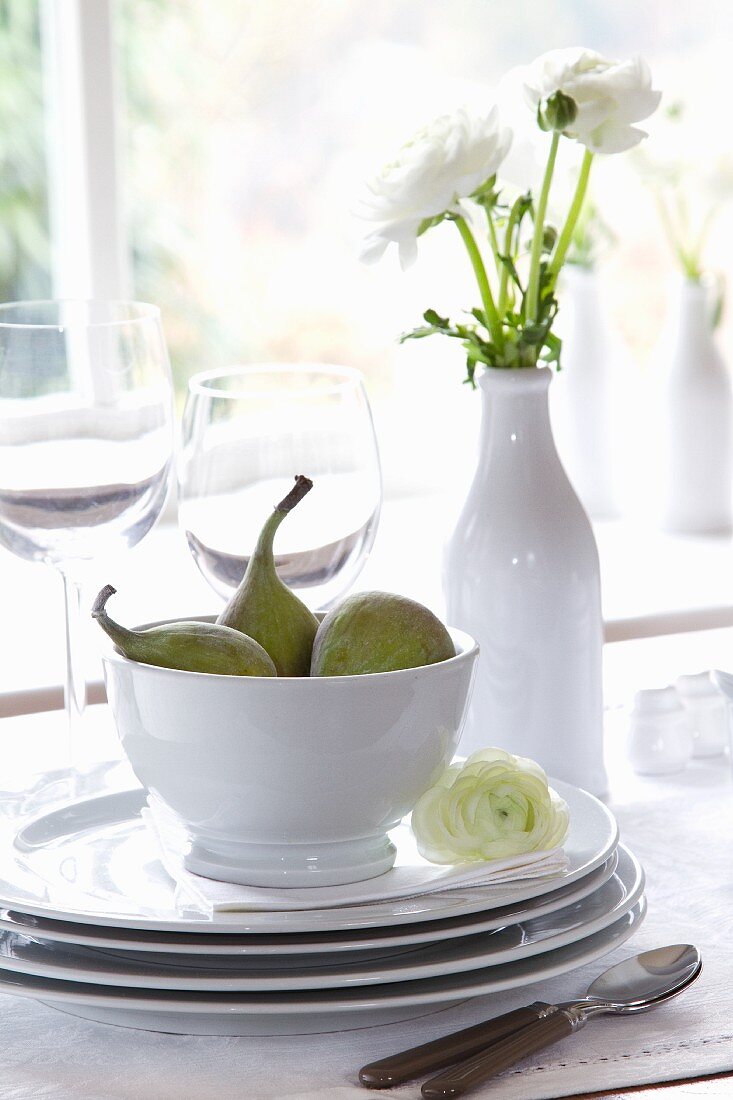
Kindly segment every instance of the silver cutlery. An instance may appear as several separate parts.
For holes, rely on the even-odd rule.
[[[682,991],[700,973],[701,963],[699,952],[690,945],[675,945],[643,953],[620,963],[605,972],[591,984],[585,997],[566,1004],[556,1005],[538,1002],[454,1033],[366,1065],[360,1070],[359,1079],[367,1088],[384,1089],[449,1066],[455,1066],[449,1073],[425,1083],[423,1093],[426,1097],[459,1096],[461,1091],[425,1092],[428,1087],[442,1087],[445,1078],[452,1089],[462,1087],[462,1092],[501,1070],[493,1068],[484,1076],[472,1078],[481,1071],[474,1063],[513,1043],[533,1028],[554,1018],[552,1036],[542,1028],[536,1040],[539,1044],[530,1050],[521,1050],[505,1067],[583,1025],[587,1016],[571,1027],[567,1012],[574,1009],[573,1020],[580,1019],[580,1013],[596,1014],[600,1011],[643,1011]],[[464,1083],[455,1080],[471,1066],[471,1072]]]
[[[608,969],[591,984],[585,996],[562,1004],[545,1006],[539,1019],[523,1028],[517,1033],[495,1042],[487,1049],[426,1082],[422,1087],[422,1096],[427,1100],[461,1097],[478,1085],[504,1071],[519,1061],[580,1030],[588,1020],[598,1015],[630,1015],[650,1010],[679,994],[697,979],[703,967],[699,951],[691,945],[678,944],[642,953]]]

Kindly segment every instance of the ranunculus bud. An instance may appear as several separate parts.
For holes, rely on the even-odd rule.
[[[558,234],[556,228],[550,225],[545,225],[543,228],[543,232],[542,251],[548,253],[552,251],[557,240]]]
[[[647,134],[632,124],[650,116],[659,105],[660,93],[651,88],[651,75],[645,62],[638,57],[623,61],[608,60],[595,52],[579,47],[549,51],[523,70],[525,95],[542,129],[559,131],[583,144],[592,153],[612,154],[622,152],[638,144]],[[566,113],[569,100],[574,104],[575,111],[570,119]]]
[[[543,131],[556,131],[561,133],[568,129],[577,117],[578,108],[574,99],[568,95],[558,90],[543,102],[538,103],[537,114],[538,124]]]
[[[552,850],[562,844],[567,834],[569,821],[567,804],[548,786],[546,774],[535,762],[495,748],[489,748],[473,754],[462,764],[454,764],[446,770],[434,786],[422,795],[412,813],[412,828],[420,853],[434,863],[452,863],[498,859],[538,851]]]

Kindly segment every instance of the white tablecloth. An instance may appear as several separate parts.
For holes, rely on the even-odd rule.
[[[696,763],[672,779],[640,780],[612,765],[613,803],[621,824],[622,836],[644,863],[648,878],[649,916],[636,937],[608,958],[569,975],[515,992],[478,999],[408,1023],[319,1036],[246,1039],[171,1036],[89,1023],[17,997],[0,996],[0,1094],[4,1100],[199,1100],[211,1097],[220,1100],[348,1100],[371,1095],[357,1085],[357,1069],[366,1062],[537,999],[565,999],[581,992],[602,968],[638,950],[672,942],[694,942],[702,949],[705,967],[702,977],[683,997],[652,1013],[631,1019],[600,1018],[535,1061],[505,1075],[500,1085],[486,1086],[475,1095],[500,1096],[502,1100],[536,1100],[628,1085],[668,1080],[733,1069],[733,790],[727,758]],[[14,745],[29,759],[47,759],[49,738],[61,719],[57,715],[0,722],[4,746]],[[419,1098],[419,1084],[413,1083],[381,1095]]]

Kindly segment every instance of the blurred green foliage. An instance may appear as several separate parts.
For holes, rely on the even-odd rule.
[[[178,401],[183,402],[190,374],[227,360],[218,318],[206,299],[206,287],[202,283],[198,235],[192,210],[200,194],[206,171],[207,124],[189,109],[192,83],[191,65],[197,57],[201,19],[208,20],[211,12],[187,1],[171,5],[170,0],[117,0],[115,33],[121,80],[121,129],[125,190],[125,207],[135,298],[157,304],[161,309]],[[229,2],[220,13],[225,24],[232,11]],[[197,87],[198,94],[205,95],[204,88]]]
[[[43,103],[43,86],[38,3],[34,0],[0,0],[0,182],[0,301],[49,297],[51,292],[49,224],[47,199]]]

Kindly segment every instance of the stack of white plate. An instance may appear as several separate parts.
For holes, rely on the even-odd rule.
[[[585,792],[556,782],[571,811],[571,831],[565,848],[570,862],[564,875],[499,885],[457,889],[404,900],[291,912],[187,912],[176,904],[175,885],[163,869],[141,815],[146,799],[142,789],[113,793],[50,810],[0,840],[0,991],[33,998],[76,1016],[130,1027],[194,1034],[240,1034],[307,1033],[354,1028],[415,1017],[472,997],[537,982],[574,969],[609,952],[630,937],[644,917],[643,872],[633,854],[618,842],[617,822],[604,806]]]

